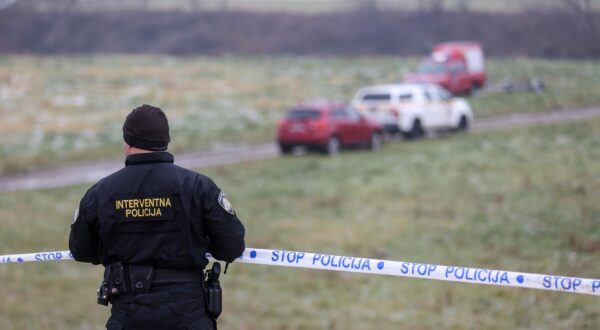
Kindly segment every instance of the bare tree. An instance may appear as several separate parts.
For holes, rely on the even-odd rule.
[[[202,0],[188,0],[189,2],[190,9],[195,12],[197,12],[201,10],[201,6]]]
[[[543,0],[519,0],[520,8],[524,11],[531,11],[538,10],[545,7],[543,3]]]
[[[419,3],[419,10],[426,11],[442,11],[444,10],[444,6],[445,0],[421,0],[417,2]]]
[[[6,8],[10,7],[12,5],[17,1],[15,0],[0,0],[0,10]]]
[[[146,11],[149,10],[149,4],[148,0],[141,0],[139,4],[139,8],[142,10]]]
[[[361,9],[367,8],[370,9],[376,9],[378,6],[378,1],[376,0],[355,0],[356,4],[356,8]]]
[[[460,11],[468,11],[469,9],[469,0],[457,0],[457,6]]]
[[[230,1],[228,0],[221,0],[220,3],[220,10],[223,11],[229,11],[230,7]]]
[[[570,9],[576,12],[582,13],[585,12],[592,12],[592,8],[591,4],[592,0],[563,0],[562,2],[565,7]]]
[[[596,32],[597,30],[597,23],[593,16],[594,12],[592,6],[592,0],[563,0],[562,2],[565,8],[571,10],[577,19],[579,21],[585,25],[585,27],[591,31]]]
[[[64,0],[62,3],[63,9],[65,11],[76,11],[80,8],[80,4],[79,0]]]

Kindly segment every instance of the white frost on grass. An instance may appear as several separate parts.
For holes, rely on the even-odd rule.
[[[251,108],[244,108],[246,109],[242,109],[240,114],[243,119],[251,123],[257,124],[260,123],[264,121],[264,116],[259,112]]]
[[[149,92],[150,88],[148,86],[140,85],[136,85],[125,89],[123,92],[123,97],[126,99],[131,99],[143,96],[145,96],[150,93]]]
[[[56,107],[63,107],[67,106],[76,107],[82,107],[86,105],[87,103],[87,97],[83,95],[69,96],[62,95],[58,95],[52,98],[52,105]]]
[[[32,130],[31,139],[29,140],[28,151],[29,153],[34,154],[38,152],[41,148],[46,136],[44,129],[39,125],[35,125]]]
[[[54,118],[54,116],[50,113],[46,111],[39,111],[38,113],[34,107],[30,107],[24,112],[31,114],[35,114],[36,122],[39,123],[46,123],[51,122]]]
[[[66,139],[65,138],[63,135],[56,135],[52,140],[50,146],[52,150],[62,150],[64,147],[66,143]]]
[[[73,149],[78,150],[86,149],[87,148],[93,147],[98,144],[97,143],[96,135],[95,133],[88,130],[84,131],[75,138],[72,145]]]
[[[571,142],[571,138],[565,135],[561,134],[558,134],[555,139],[557,144],[562,145],[567,145]]]
[[[217,132],[222,132],[243,131],[266,123],[272,115],[268,112],[263,113],[252,107],[241,105],[229,99],[224,99],[213,103],[198,105],[194,107],[187,107],[185,113],[175,119],[171,120],[170,125],[174,131],[183,132],[193,132],[193,135],[211,135]]]
[[[23,97],[25,94],[26,89],[23,87],[12,88],[8,86],[4,86],[0,87],[0,101],[9,101]]]

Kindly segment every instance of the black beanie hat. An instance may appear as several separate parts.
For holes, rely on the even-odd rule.
[[[165,151],[170,141],[168,120],[164,112],[159,108],[144,104],[137,108],[133,109],[126,119],[123,125],[123,137],[126,143],[134,147],[147,150],[158,151]]]

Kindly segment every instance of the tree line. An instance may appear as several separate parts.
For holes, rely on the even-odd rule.
[[[178,11],[100,11],[92,12],[70,11],[29,11],[11,7],[0,12],[0,53],[64,54],[95,53],[139,53],[191,55],[251,54],[262,55],[285,54],[310,55],[397,55],[401,56],[422,55],[438,42],[452,40],[475,40],[482,43],[487,54],[493,56],[525,56],[551,58],[600,58],[600,44],[597,40],[600,30],[600,14],[583,6],[575,6],[571,9],[530,9],[515,13],[493,13],[464,10],[446,10],[442,7],[433,6],[427,10],[407,11],[382,10],[374,6],[364,6],[351,11],[305,15],[289,13],[258,13],[239,11],[188,12]]]

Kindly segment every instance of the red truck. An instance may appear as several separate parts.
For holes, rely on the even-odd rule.
[[[421,61],[415,72],[407,75],[404,81],[411,82],[420,82],[435,83],[441,85],[454,94],[471,94],[478,89],[484,86],[486,82],[486,75],[483,51],[481,45],[477,42],[447,42],[436,45],[433,49],[431,55]]]

